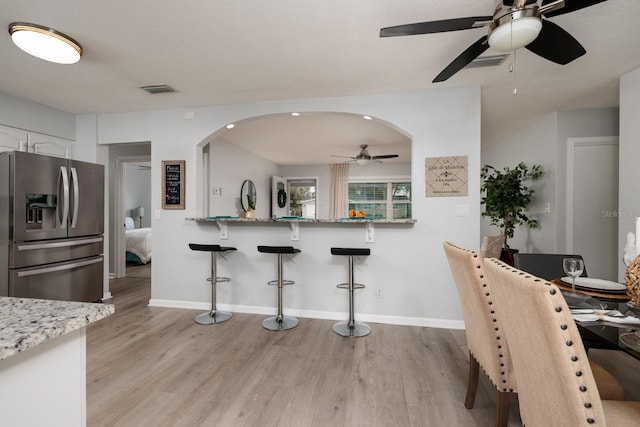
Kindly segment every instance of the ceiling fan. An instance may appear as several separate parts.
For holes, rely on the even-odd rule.
[[[543,18],[547,18],[571,12],[591,6],[607,0],[505,0],[497,2],[493,16],[477,16],[425,22],[388,27],[380,29],[380,37],[388,37],[435,33],[471,29],[489,26],[488,34],[483,36],[469,47],[456,58],[434,79],[433,83],[445,81],[451,77],[484,52],[490,47],[500,51],[511,51],[522,47],[552,62],[565,65],[585,54],[587,52],[576,39],[555,23]]]
[[[369,153],[367,149],[368,145],[364,144],[360,146],[361,150],[358,155],[354,157],[348,156],[341,156],[333,155],[330,157],[339,157],[352,159],[346,162],[355,162],[360,165],[365,166],[372,162],[381,162],[381,158],[382,159],[396,158],[400,156],[397,154],[392,154],[372,156]]]

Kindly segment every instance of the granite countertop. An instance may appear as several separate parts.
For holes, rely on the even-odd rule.
[[[312,223],[335,224],[339,223],[346,224],[370,223],[387,224],[413,224],[418,221],[414,219],[382,219],[360,218],[321,219],[312,219],[292,217],[260,218],[247,218],[223,216],[217,216],[219,217],[186,218],[186,221],[205,222],[227,222],[250,223]]]
[[[5,297],[0,297],[0,360],[2,360],[52,339],[81,328],[109,316],[115,312],[114,305],[110,304],[74,302],[64,301]]]

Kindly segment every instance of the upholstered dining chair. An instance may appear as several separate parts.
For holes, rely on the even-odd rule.
[[[465,407],[469,409],[473,407],[479,378],[479,367],[483,369],[496,389],[496,405],[495,426],[506,426],[508,422],[510,403],[510,392],[516,392],[516,386],[511,364],[509,350],[505,343],[500,340],[502,326],[499,318],[494,317],[494,308],[489,305],[490,285],[484,279],[483,264],[481,259],[476,252],[459,247],[449,242],[444,242],[444,248],[461,303],[465,326],[465,332],[469,354],[469,371],[467,388],[465,400]]]
[[[459,247],[449,241],[443,244],[462,306],[467,344],[469,351],[469,372],[465,403],[465,407],[469,409],[473,407],[479,376],[480,366],[496,388],[496,405],[495,426],[506,426],[508,421],[511,392],[517,392],[516,381],[511,363],[509,348],[502,332],[503,327],[497,304],[491,299],[492,285],[485,277],[482,258],[474,251]],[[613,400],[624,398],[624,390],[611,374],[603,368],[594,363],[592,368],[602,395]]]
[[[563,268],[563,258],[576,258],[583,259],[581,255],[560,254],[538,253],[516,253],[514,256],[514,266],[518,269],[529,273],[546,280],[551,280],[560,277],[567,276]],[[586,264],[580,277],[587,277]]]
[[[527,427],[608,425],[617,427],[640,425],[640,402],[610,401],[602,399],[578,331],[565,300],[557,287],[547,281],[517,269],[495,259],[485,261],[485,276],[492,286],[489,298],[496,303],[496,314],[502,319],[501,340],[508,342],[512,364],[518,384],[519,407],[522,420]]]

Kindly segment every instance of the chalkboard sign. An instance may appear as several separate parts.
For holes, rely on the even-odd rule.
[[[185,160],[176,160],[174,161],[162,161],[162,209],[185,209]]]

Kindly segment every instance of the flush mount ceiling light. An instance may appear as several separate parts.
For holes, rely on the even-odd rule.
[[[22,50],[34,56],[47,61],[63,64],[72,64],[78,62],[83,52],[82,48],[79,43],[70,37],[62,33],[50,28],[35,24],[16,22],[9,25],[8,31],[11,36],[14,43]]]

